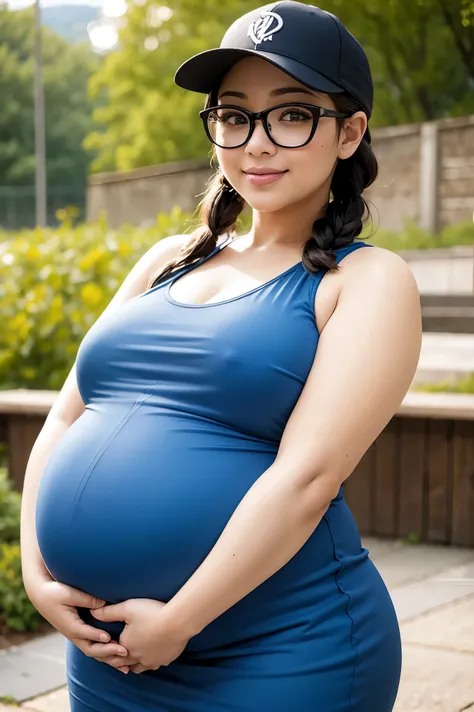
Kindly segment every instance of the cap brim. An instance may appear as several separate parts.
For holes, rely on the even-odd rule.
[[[269,62],[300,82],[317,91],[340,93],[345,90],[318,72],[297,61],[274,53],[257,50],[234,48],[215,48],[198,54],[188,60],[178,68],[174,80],[177,85],[189,90],[206,94],[210,93],[220,82],[228,70],[239,60],[248,56],[257,56]]]

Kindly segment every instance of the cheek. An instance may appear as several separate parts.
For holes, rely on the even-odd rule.
[[[220,168],[231,183],[232,184],[242,179],[242,169],[248,165],[245,161],[245,155],[241,148],[237,149],[227,150],[216,147],[216,155]]]

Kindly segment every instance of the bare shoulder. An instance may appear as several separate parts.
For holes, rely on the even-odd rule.
[[[402,312],[407,310],[418,313],[420,309],[420,297],[417,284],[413,273],[409,265],[401,256],[394,252],[377,246],[370,246],[370,248],[361,248],[348,255],[340,264],[340,298],[344,299],[345,295],[352,299],[359,295],[364,300],[376,297],[380,303],[396,299]]]
[[[161,239],[152,246],[143,256],[140,261],[144,265],[145,271],[149,268],[149,275],[164,266],[165,263],[177,256],[181,248],[189,242],[190,234],[176,234]]]
[[[367,243],[369,247],[362,247],[346,255],[339,263],[339,269],[326,274],[315,296],[315,309],[317,325],[320,332],[324,329],[337,308],[346,299],[350,300],[354,308],[357,303],[369,314],[371,310],[371,302],[376,299],[379,304],[395,299],[402,312],[411,311],[414,316],[421,310],[417,284],[412,271],[407,263],[397,253]]]
[[[391,274],[395,276],[410,275],[414,281],[413,274],[407,262],[397,253],[390,250],[367,243],[368,249],[364,248],[359,248],[348,255],[341,261],[340,266],[346,273],[356,274],[361,272],[360,267],[364,266],[362,271],[365,277],[369,274],[374,276],[378,275],[383,277]]]

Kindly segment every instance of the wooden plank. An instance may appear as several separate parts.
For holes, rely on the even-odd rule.
[[[474,394],[440,393],[427,393],[410,390],[406,395],[396,414],[398,416],[418,418],[464,419],[474,421]],[[28,414],[47,415],[58,395],[58,391],[48,391],[20,389],[5,391],[0,391],[0,414],[21,413]]]
[[[0,413],[9,414],[16,414],[20,413],[27,414],[47,415],[56,399],[58,395],[59,391],[26,389],[16,389],[10,390],[0,391]]]
[[[375,494],[375,512],[374,533],[379,534],[393,536],[397,535],[397,505],[399,489],[398,477],[399,469],[398,457],[399,453],[399,440],[400,418],[392,418],[384,430],[377,439],[374,446],[375,450],[375,477],[376,481]]]
[[[4,415],[0,414],[0,442],[6,444],[8,440],[8,416],[3,414]]]
[[[400,503],[398,521],[398,532],[400,536],[414,535],[422,537],[423,531],[423,489],[427,423],[426,419],[414,419],[404,418],[401,423],[400,438],[400,470],[399,474],[400,482]]]
[[[426,530],[427,538],[430,542],[449,543],[450,537],[450,514],[448,514],[448,484],[451,480],[451,472],[452,421],[446,420],[428,420],[427,463],[428,467],[426,484],[427,488],[425,494],[427,501],[427,514]]]
[[[23,488],[24,477],[29,457],[33,446],[45,421],[45,417],[36,416],[11,415],[8,422],[8,449],[9,475],[16,490],[21,492]]]
[[[474,423],[462,421],[454,423],[453,444],[453,456],[452,460],[453,470],[452,485],[453,489],[452,496],[452,543],[456,545],[474,546]]]
[[[365,454],[348,479],[344,484],[344,489],[345,499],[351,510],[361,533],[365,534],[369,534],[373,533],[373,526],[372,519],[374,508],[375,494],[374,490],[375,476],[375,461],[374,454],[376,453],[373,445]]]
[[[429,393],[414,391],[410,390],[406,395],[404,400],[398,410],[397,415],[414,418],[430,418],[464,420],[469,420],[474,421],[474,394],[444,393]]]

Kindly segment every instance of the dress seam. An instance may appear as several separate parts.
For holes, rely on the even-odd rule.
[[[351,600],[350,594],[343,588],[339,578],[339,576],[343,568],[343,564],[337,552],[335,541],[333,535],[331,526],[326,514],[323,518],[326,523],[331,540],[332,543],[334,556],[339,565],[339,568],[335,575],[335,582],[339,590],[347,599],[346,613],[351,623],[351,632],[350,639],[351,645],[356,657],[354,662],[352,680],[349,698],[349,704],[347,712],[351,712],[352,708],[352,701],[355,684],[355,679],[356,671],[359,660],[359,654],[354,642],[354,636],[355,622],[350,612]]]

